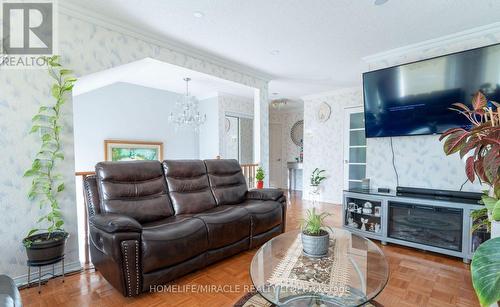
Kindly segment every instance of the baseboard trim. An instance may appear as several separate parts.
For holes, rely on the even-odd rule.
[[[80,262],[76,261],[77,262],[65,263],[65,274],[81,270],[82,266]],[[27,285],[28,279],[28,274],[25,274],[14,278],[13,279],[15,283],[18,287]],[[42,279],[42,281],[48,280],[53,276],[44,274],[52,273],[52,265],[48,265],[41,268],[43,269],[41,271],[42,276],[45,275]],[[31,282],[37,278],[38,278],[38,267],[31,267]],[[62,275],[62,267],[60,262],[55,264],[55,275]],[[28,267],[26,265],[26,272],[28,271]]]

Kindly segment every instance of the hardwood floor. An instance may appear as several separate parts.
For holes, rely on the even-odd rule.
[[[64,284],[59,277],[49,281],[42,289],[42,293],[38,294],[36,287],[20,291],[25,307],[38,306],[200,306],[206,307],[217,306],[231,306],[251,288],[249,272],[250,263],[256,250],[250,250],[188,275],[175,281],[177,287],[170,290],[179,289],[183,286],[211,287],[216,290],[209,293],[181,292],[174,291],[143,294],[136,298],[125,298],[115,290],[96,272],[89,270],[67,277]],[[387,307],[424,306],[446,307],[451,306],[479,306],[478,302],[471,283],[469,267],[459,259],[392,245],[381,246],[390,264],[390,278],[387,286],[375,300],[380,304]],[[293,193],[288,207],[287,230],[297,229],[298,221],[312,204],[307,201],[302,201],[299,194]],[[323,203],[318,206],[320,211],[330,211],[333,215],[328,220],[334,227],[341,227],[341,206]]]

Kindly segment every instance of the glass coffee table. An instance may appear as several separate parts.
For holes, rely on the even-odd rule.
[[[376,244],[369,240],[343,229],[332,228],[330,247],[328,255],[322,258],[311,258],[304,255],[302,249],[300,230],[283,233],[264,244],[253,257],[250,270],[252,282],[259,293],[266,299],[276,305],[297,306],[361,306],[376,297],[383,289],[387,283],[389,274],[389,266],[384,254]]]

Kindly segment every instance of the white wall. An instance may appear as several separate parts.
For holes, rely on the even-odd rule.
[[[177,129],[167,120],[170,113],[175,111],[175,103],[183,96],[176,93],[125,83],[117,83],[74,97],[73,101],[75,149],[75,167],[77,171],[93,171],[96,163],[104,160],[104,140],[109,139],[163,142],[164,150],[164,159],[187,159],[198,158],[198,135],[191,129]]]
[[[199,136],[199,159],[213,159],[220,155],[219,143],[220,141],[219,134],[221,133],[219,130],[219,105],[218,96],[214,96],[206,99],[200,100],[199,105],[199,109],[201,114],[206,114],[207,118],[205,123],[200,127]]]
[[[290,133],[293,125],[298,121],[304,119],[304,109],[279,110],[270,108],[270,123],[281,124],[281,139],[282,155],[281,159],[282,163],[282,176],[281,188],[288,188],[288,175],[287,162],[295,162],[297,157],[300,155],[300,147],[293,143]],[[303,191],[303,178],[304,174],[303,170],[296,170],[295,183],[296,190]]]

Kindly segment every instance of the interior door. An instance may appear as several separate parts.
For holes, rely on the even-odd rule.
[[[282,142],[281,138],[282,134],[282,128],[281,124],[274,123],[270,123],[270,136],[269,140],[270,146],[270,165],[269,184],[271,187],[282,188],[283,186],[283,180],[282,176],[283,172],[282,149]]]
[[[366,147],[365,128],[363,108],[361,107],[355,107],[353,108],[346,108],[344,112],[344,183],[344,189],[350,189],[361,188],[362,179],[366,178]]]

